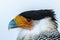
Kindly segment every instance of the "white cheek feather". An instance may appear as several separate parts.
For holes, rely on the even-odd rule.
[[[57,27],[53,24],[56,24],[50,19],[52,18],[48,17],[37,21],[34,21],[34,27],[31,31],[31,33],[35,34],[36,32],[36,34],[46,31],[57,30],[55,28]]]
[[[30,38],[30,36],[34,36],[35,34],[39,35],[39,33],[46,31],[57,30],[55,28],[57,27],[55,26],[53,21],[52,21],[50,17],[46,17],[46,18],[40,20],[34,21],[34,25],[33,29],[29,30],[23,29],[23,30],[20,34],[19,32],[19,36],[18,39],[20,37],[21,38],[25,37],[25,34],[27,39],[29,35]]]

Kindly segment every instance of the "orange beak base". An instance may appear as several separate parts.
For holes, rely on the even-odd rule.
[[[22,16],[18,16],[15,18],[14,19],[15,22],[19,28],[30,29],[32,28],[32,24],[33,22],[32,21],[28,22],[27,20],[28,19]]]

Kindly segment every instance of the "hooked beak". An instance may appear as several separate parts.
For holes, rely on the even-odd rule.
[[[32,25],[32,21],[28,22],[27,20],[28,19],[22,16],[18,16],[16,17],[12,20],[11,20],[9,24],[8,29],[17,28],[29,29],[32,27],[31,23]]]
[[[12,20],[9,22],[8,29],[8,30],[13,28],[17,28],[17,25],[14,20]]]

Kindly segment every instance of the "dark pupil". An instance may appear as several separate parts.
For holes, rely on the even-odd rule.
[[[27,19],[28,22],[32,21],[30,20],[32,19]]]

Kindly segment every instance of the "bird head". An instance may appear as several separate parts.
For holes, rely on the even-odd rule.
[[[23,12],[10,21],[9,24],[8,28],[10,29],[13,28],[17,28],[28,29],[32,29],[34,25],[35,21],[37,21],[43,19],[47,17],[51,17],[51,20],[54,21],[56,20],[54,16],[55,16],[54,11],[52,10],[30,10],[32,11],[27,11]],[[35,23],[35,25],[36,25],[36,24]]]

